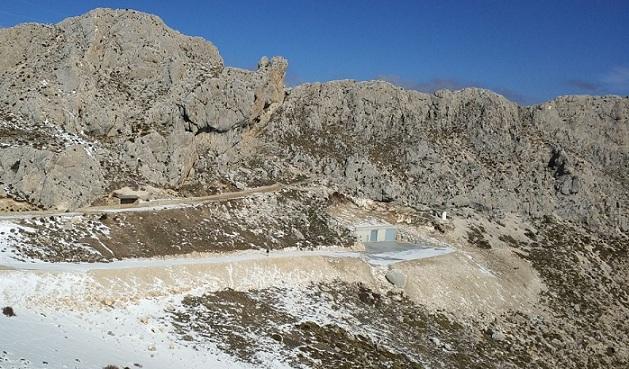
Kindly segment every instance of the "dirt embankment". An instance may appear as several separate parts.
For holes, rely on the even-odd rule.
[[[62,309],[97,309],[109,306],[122,306],[148,298],[160,298],[199,291],[215,291],[227,288],[244,290],[282,285],[304,286],[313,282],[331,281],[337,279],[349,282],[362,282],[375,288],[380,284],[372,274],[371,267],[360,258],[333,257],[310,255],[306,252],[289,253],[285,256],[277,255],[267,256],[262,252],[251,254],[235,254],[227,257],[218,262],[209,261],[203,262],[190,258],[188,263],[180,263],[165,267],[158,264],[152,265],[150,260],[125,265],[109,264],[106,268],[83,271],[79,270],[33,271],[6,270],[1,272],[4,276],[2,285],[6,303],[23,304],[35,308],[39,306],[56,307]],[[29,287],[20,289],[21,284]]]
[[[291,247],[310,249],[322,246],[351,246],[354,241],[348,229],[338,224],[327,214],[328,198],[326,193],[300,191],[291,189],[285,189],[279,192],[254,194],[246,197],[206,203],[195,206],[147,211],[78,215],[51,216],[19,220],[13,230],[5,235],[16,250],[14,257],[21,259],[33,259],[54,262],[104,262],[120,259],[190,254],[194,252],[225,252],[249,249],[266,249],[273,250]]]

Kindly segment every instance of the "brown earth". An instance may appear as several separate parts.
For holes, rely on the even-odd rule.
[[[17,223],[28,228],[11,237],[20,240],[16,247],[20,256],[55,262],[106,261],[118,259],[189,254],[193,252],[221,252],[250,249],[314,248],[321,246],[353,246],[353,238],[346,228],[337,224],[325,211],[328,205],[327,194],[285,189],[277,193],[254,194],[249,197],[229,199],[223,201],[203,203],[197,206],[171,209],[69,216],[52,216],[23,220]]]

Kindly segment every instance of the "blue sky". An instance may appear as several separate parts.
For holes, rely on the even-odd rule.
[[[473,86],[488,88],[524,104],[536,103],[565,94],[610,94],[629,95],[629,0],[615,1],[512,0],[424,1],[319,0],[315,1],[203,1],[179,0],[175,1],[69,0],[4,0],[0,9],[0,26],[5,27],[24,22],[56,23],[66,17],[81,14],[96,7],[131,8],[157,14],[170,26],[186,34],[201,36],[217,45],[227,65],[253,68],[261,56],[283,55],[289,60],[288,84],[346,78],[362,80],[378,78],[389,80],[409,88],[428,91],[443,87],[454,88]]]

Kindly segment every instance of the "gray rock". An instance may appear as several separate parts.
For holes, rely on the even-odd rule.
[[[562,218],[595,226],[620,225],[627,228],[628,218],[610,205],[620,208],[629,201],[627,171],[629,126],[626,120],[616,121],[611,112],[629,108],[629,99],[617,97],[560,98],[542,105],[523,108],[487,90],[469,89],[453,92],[444,90],[432,95],[402,89],[385,82],[334,81],[324,84],[307,84],[292,89],[282,105],[281,113],[270,122],[265,135],[265,141],[278,144],[276,152],[300,170],[317,177],[325,176],[347,193],[380,201],[399,201],[407,204],[454,208],[467,207],[490,214],[513,212],[532,217],[555,214]]]
[[[492,330],[491,338],[495,341],[502,341],[506,340],[506,338],[505,334],[500,331],[496,330],[494,330],[493,332]]]
[[[439,347],[441,346],[441,342],[439,338],[435,337],[431,337],[429,338],[432,343],[436,346]]]
[[[292,228],[292,232],[295,237],[299,240],[304,240],[305,238],[305,237],[302,233],[302,232],[295,228]]]
[[[183,132],[179,134],[170,134],[165,138],[155,131],[132,142],[127,142],[125,148],[121,152],[120,160],[128,167],[132,170],[137,172],[152,183],[164,186],[175,186],[181,183],[190,171],[197,158],[196,153],[196,148],[194,144],[194,135],[189,132]]]
[[[14,185],[16,193],[46,207],[73,207],[93,202],[107,186],[107,182],[143,182],[162,186],[177,187],[196,174],[194,167],[199,158],[198,151],[208,149],[196,145],[195,135],[222,132],[255,124],[264,124],[284,99],[284,75],[287,64],[284,59],[277,57],[262,60],[257,71],[225,68],[217,49],[210,43],[199,38],[185,36],[169,28],[158,17],[134,11],[97,9],[83,16],[68,19],[56,25],[27,24],[0,31],[0,127],[18,127],[20,138],[3,137],[11,147],[25,144],[36,147],[50,140],[56,145],[51,151],[60,152],[67,144],[57,139],[59,134],[85,137],[85,141],[100,141],[103,151],[97,162],[87,159],[86,179],[95,185],[75,187],[76,191],[62,191],[48,182],[49,190],[31,188],[39,180],[51,175],[27,172],[41,170],[58,155],[62,158],[56,165],[73,164],[66,154],[40,153],[45,157],[23,169],[17,178],[9,172],[0,174],[2,182]],[[20,154],[6,153],[5,162]],[[29,137],[33,131],[41,131],[41,137]],[[95,178],[91,171],[107,174]]]
[[[104,178],[98,160],[83,146],[71,146],[58,153],[45,150],[40,150],[27,146],[0,149],[0,181],[9,187],[12,195],[25,199],[34,204],[61,209],[70,209],[90,204],[91,200],[103,194]]]
[[[385,277],[389,283],[393,284],[396,288],[403,289],[406,285],[407,279],[406,275],[402,272],[396,269],[389,269],[385,275]]]
[[[394,201],[414,207],[421,206],[452,209],[467,208],[490,215],[512,213],[534,218],[550,215],[595,227],[629,230],[628,193],[629,98],[569,96],[526,108],[484,89],[442,90],[429,94],[407,90],[382,81],[357,82],[349,80],[307,84],[286,90],[283,83],[287,64],[283,58],[261,58],[255,71],[226,67],[215,46],[199,38],[185,36],[167,27],[159,18],[134,11],[99,9],[54,25],[29,24],[0,30],[0,145],[3,154],[0,181],[11,194],[46,207],[75,207],[92,203],[107,192],[125,185],[147,184],[203,194],[210,183],[237,183],[243,188],[270,181],[289,181],[307,176],[344,193],[384,202]],[[33,161],[14,172],[11,168],[22,154]],[[73,154],[67,148],[79,146],[93,155]]]

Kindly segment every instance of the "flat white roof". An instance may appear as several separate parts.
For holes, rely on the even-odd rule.
[[[377,228],[395,228],[395,226],[391,224],[385,222],[367,221],[368,222],[364,222],[353,225],[355,229],[364,228],[372,228],[370,229]]]

